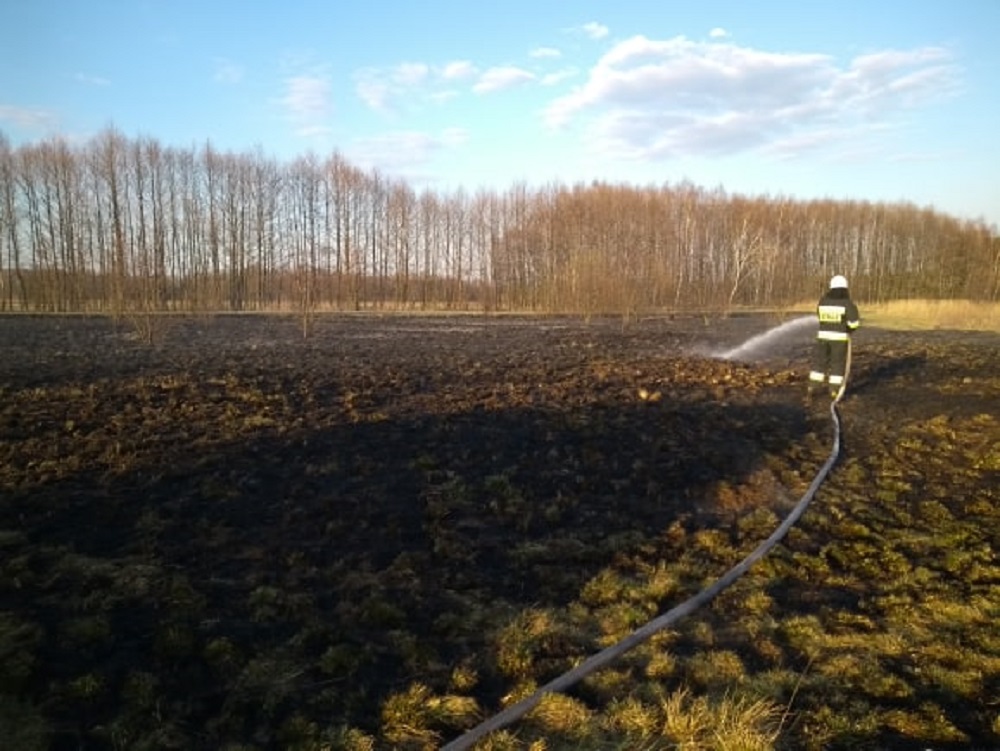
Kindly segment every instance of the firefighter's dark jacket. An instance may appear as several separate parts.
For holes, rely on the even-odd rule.
[[[860,319],[858,309],[851,299],[846,289],[839,288],[828,290],[818,303],[817,312],[819,325],[818,338],[822,340],[835,341],[846,341],[850,336],[860,325]]]

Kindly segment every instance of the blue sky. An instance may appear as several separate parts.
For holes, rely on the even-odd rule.
[[[997,0],[677,1],[508,0],[495,4],[453,0],[258,0],[8,0],[0,6],[0,129],[14,146],[57,135],[78,144],[108,126],[184,149],[210,141],[219,150],[262,152],[283,161],[337,151],[356,165],[441,191],[604,180],[642,185],[682,182],[751,195],[909,202],[1000,226],[1000,4]]]

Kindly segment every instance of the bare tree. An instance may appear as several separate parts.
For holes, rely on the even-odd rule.
[[[128,139],[111,127],[78,148],[58,139],[13,148],[0,132],[0,310],[104,310],[119,318],[168,310],[241,310],[295,306],[307,334],[319,308],[440,307],[617,313],[626,320],[646,309],[776,304],[800,299],[833,272],[849,273],[857,293],[875,301],[916,295],[996,300],[1000,294],[1000,261],[996,228],[907,204],[739,196],[686,183],[644,188],[598,182],[531,188],[519,182],[502,192],[420,191],[377,171],[361,172],[335,152],[321,163],[313,155],[282,165],[261,154],[219,153],[209,142],[195,149],[164,148],[152,138]]]
[[[15,310],[15,300],[18,308],[24,308],[27,303],[27,296],[21,258],[21,246],[18,222],[19,214],[16,204],[16,171],[14,155],[4,134],[0,131],[0,262],[3,266],[0,276],[0,298],[4,299],[3,309]]]

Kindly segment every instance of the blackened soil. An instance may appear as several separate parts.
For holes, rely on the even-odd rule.
[[[568,604],[613,555],[610,538],[633,549],[679,523],[691,529],[717,523],[744,503],[788,507],[830,450],[826,405],[804,401],[809,335],[778,343],[758,362],[732,363],[709,357],[779,323],[764,317],[662,317],[639,321],[513,318],[321,316],[313,336],[303,340],[296,319],[271,316],[178,317],[161,324],[157,343],[148,346],[106,318],[17,316],[0,319],[0,627],[8,657],[0,688],[8,703],[44,718],[61,748],[126,747],[160,728],[164,747],[220,747],[228,741],[273,746],[292,717],[377,731],[381,701],[415,679],[442,685],[456,665],[476,663],[496,613]],[[845,461],[898,453],[898,440],[929,420],[966,421],[998,411],[997,335],[863,331],[857,336],[850,393],[842,406]],[[968,452],[993,445],[995,423],[985,421],[982,435],[955,438]],[[736,502],[718,489],[749,484],[772,494]],[[955,487],[968,496],[993,491],[980,473]],[[483,668],[480,699],[488,706],[502,689]]]

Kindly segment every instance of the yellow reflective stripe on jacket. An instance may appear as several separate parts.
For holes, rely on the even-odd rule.
[[[849,340],[849,335],[847,332],[837,331],[819,330],[817,337],[822,340],[841,341]]]
[[[818,318],[821,323],[840,323],[843,319],[847,312],[846,307],[842,305],[820,305],[818,308]]]

